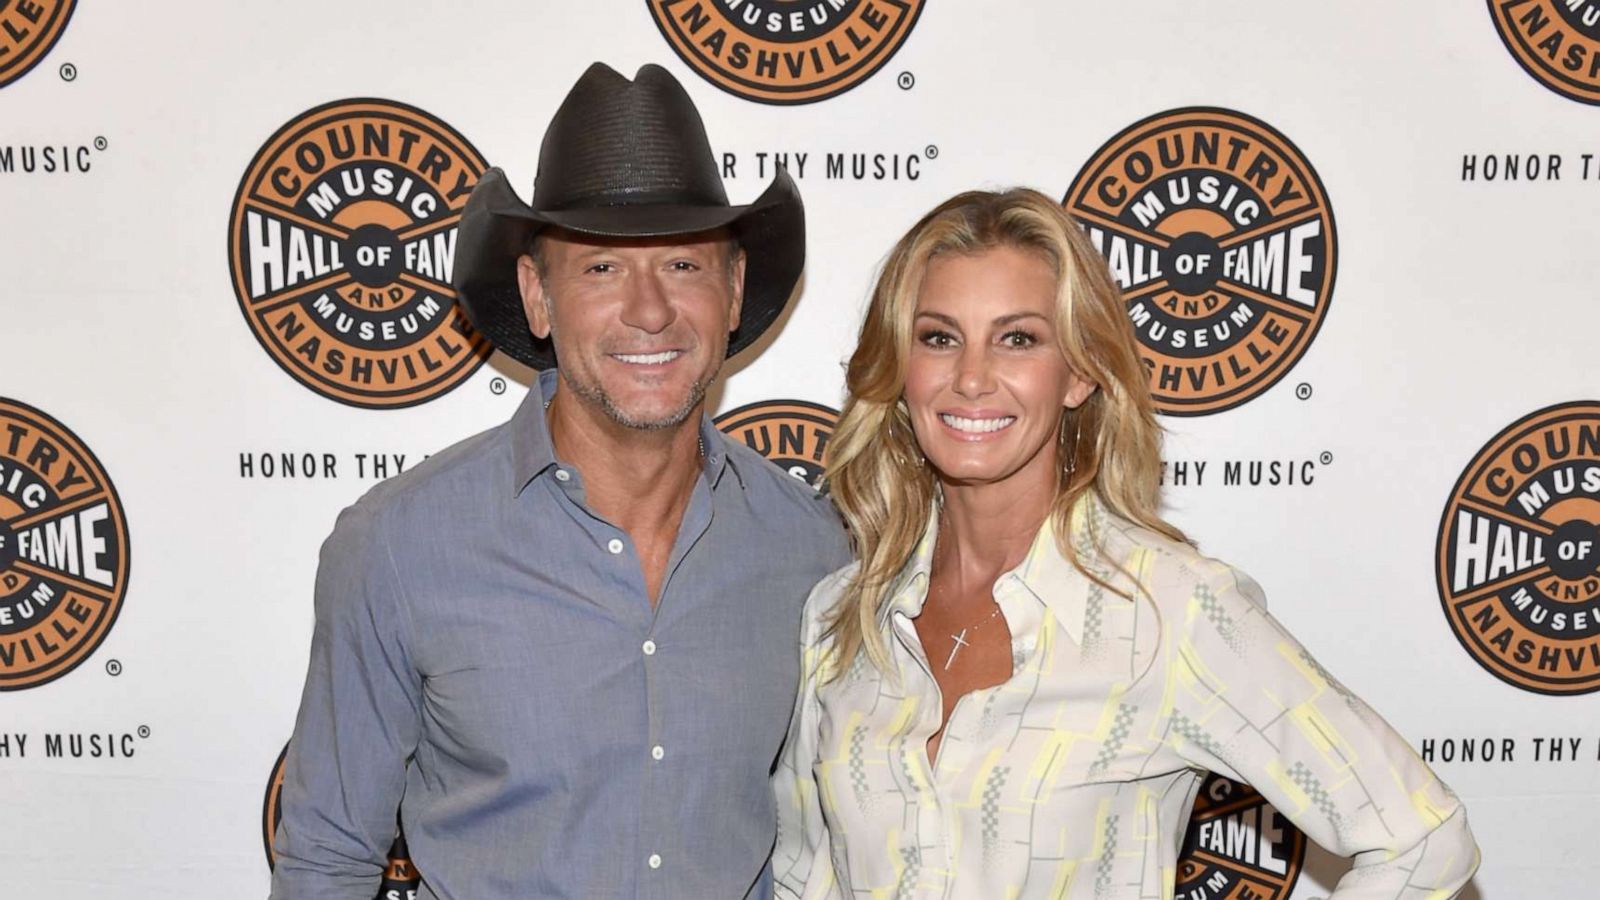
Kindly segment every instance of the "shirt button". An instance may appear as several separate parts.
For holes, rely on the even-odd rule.
[[[659,761],[664,758],[664,747],[657,745],[651,749],[651,755],[653,759]]]
[[[641,647],[645,655],[654,655],[657,648],[655,642],[652,640],[646,640]]]
[[[557,480],[564,483],[570,481],[571,475],[567,470],[558,468],[554,473]]]
[[[662,860],[659,854],[652,854],[647,861],[648,864],[651,869],[659,869],[662,863]]]
[[[623,542],[619,539],[613,538],[607,543],[607,548],[611,554],[618,554],[622,553],[624,546]]]

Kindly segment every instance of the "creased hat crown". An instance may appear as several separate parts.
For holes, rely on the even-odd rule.
[[[554,115],[542,144],[532,207],[554,211],[584,207],[674,203],[726,207],[728,202],[700,115],[684,89],[665,69],[654,65],[642,66],[632,82],[606,65],[597,62],[586,71]]]

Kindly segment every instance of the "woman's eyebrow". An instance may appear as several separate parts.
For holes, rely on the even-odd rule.
[[[994,324],[999,325],[1007,325],[1023,319],[1034,318],[1048,321],[1048,317],[1040,313],[1033,311],[1025,311],[1001,316],[993,320]]]
[[[1008,325],[1020,320],[1032,318],[1048,321],[1048,316],[1034,311],[1024,311],[1000,316],[992,320],[992,324],[999,326]],[[916,318],[930,318],[953,327],[959,324],[954,318],[944,314],[930,311],[924,311],[916,313]]]

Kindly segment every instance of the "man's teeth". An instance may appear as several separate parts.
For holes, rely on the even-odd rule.
[[[666,363],[681,355],[681,351],[672,350],[650,354],[614,354],[615,358],[625,363],[643,365],[657,365]]]
[[[957,430],[972,433],[987,433],[997,431],[1012,424],[1015,420],[1015,416],[1007,416],[992,418],[977,419],[961,417],[949,414],[941,414],[940,419],[947,425]]]

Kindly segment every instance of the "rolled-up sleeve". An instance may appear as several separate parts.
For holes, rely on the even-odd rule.
[[[396,834],[396,812],[404,790],[407,764],[419,741],[421,684],[408,652],[409,625],[398,575],[377,515],[360,503],[342,513],[334,531],[322,547],[315,588],[315,624],[308,672],[297,721],[286,762],[281,803],[282,817],[274,841],[276,858],[271,900],[371,900],[379,887],[388,849]]]
[[[1480,858],[1462,804],[1385,720],[1325,672],[1310,655],[1265,609],[1258,585],[1237,570],[1218,565],[1220,570],[1198,580],[1188,601],[1173,654],[1172,733],[1179,754],[1191,763],[1252,785],[1313,840],[1333,852],[1353,858],[1353,867],[1338,883],[1329,900],[1405,900],[1454,896],[1474,874]]]

